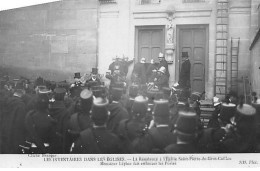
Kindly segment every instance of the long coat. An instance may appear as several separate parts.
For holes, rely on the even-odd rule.
[[[2,148],[2,152],[5,154],[15,154],[19,153],[19,145],[23,144],[25,140],[26,136],[26,130],[24,122],[26,113],[25,109],[25,105],[21,98],[19,97],[12,96],[7,100],[6,107],[7,111],[3,114],[2,123]]]
[[[183,88],[190,88],[191,84],[190,86],[190,69],[191,65],[189,60],[187,60],[182,63],[180,74],[179,77],[179,86]]]

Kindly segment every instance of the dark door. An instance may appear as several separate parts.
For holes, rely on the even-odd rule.
[[[158,63],[158,54],[161,52],[165,53],[164,52],[164,27],[162,26],[146,26],[142,27],[137,27],[137,47],[138,51],[137,53],[138,57],[137,59],[139,62],[142,57],[146,58],[146,62],[149,63],[150,63],[151,59],[154,59],[156,63],[157,61]]]
[[[191,27],[180,28],[179,35],[179,69],[181,69],[181,53],[184,52],[188,52],[190,61],[191,63],[191,71],[190,76],[191,80],[191,92],[197,91],[198,92],[203,92],[205,89],[205,61],[207,37],[206,32],[206,28],[204,27],[199,27],[189,26]]]

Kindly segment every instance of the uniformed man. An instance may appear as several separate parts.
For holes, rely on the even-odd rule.
[[[168,68],[168,64],[166,60],[165,59],[164,54],[160,52],[158,57],[159,61],[158,69],[161,69],[159,68],[164,67],[166,69],[165,74],[169,77],[170,76]]]
[[[91,127],[92,127],[92,121],[90,117],[90,111],[92,106],[93,100],[93,92],[87,89],[83,89],[80,95],[80,110],[76,113],[73,114],[70,118],[69,128],[69,132],[73,140],[73,142],[78,135],[79,137],[80,132]]]
[[[231,121],[233,125],[229,124],[226,127],[226,134],[222,141],[223,147],[223,152],[232,153],[237,153],[248,152],[246,153],[255,152],[256,150],[256,130],[257,126],[256,119],[256,109],[250,105],[240,102],[236,109],[235,118]]]
[[[93,104],[91,111],[91,118],[93,122],[93,127],[85,130],[80,133],[80,137],[75,141],[74,146],[72,149],[72,153],[79,154],[113,154],[122,153],[122,149],[119,138],[113,133],[107,130],[106,125],[109,116],[109,112],[107,109],[108,104],[108,100],[106,99],[101,98],[98,98],[94,99]]]
[[[56,121],[55,127],[56,135],[57,135],[56,142],[53,144],[55,145],[54,149],[56,154],[68,153],[69,152],[69,148],[68,146],[66,147],[65,137],[66,135],[67,127],[70,115],[72,114],[70,112],[66,107],[64,102],[64,98],[66,91],[64,88],[58,87],[54,89],[54,101],[50,103],[49,108],[49,112],[51,117]]]
[[[141,137],[144,134],[147,127],[145,120],[146,114],[147,114],[148,104],[148,97],[138,96],[134,99],[133,105],[131,111],[131,119],[125,119],[121,121],[120,122],[118,127],[117,134],[121,140],[125,147],[128,153],[130,153],[134,152],[132,148],[132,141],[137,138]]]
[[[176,142],[176,136],[172,134],[170,125],[169,101],[165,99],[161,99],[159,100],[154,100],[154,104],[155,104],[153,111],[153,121],[151,121],[151,125],[149,127],[150,129],[144,134],[143,138],[137,139],[133,142],[134,149],[135,149],[137,153],[162,153],[164,152],[164,148],[169,145]]]
[[[154,84],[159,88],[157,89],[162,90],[164,86],[165,87],[169,87],[169,82],[168,84],[169,80],[169,77],[166,73],[166,69],[165,67],[161,67],[157,72],[157,77],[155,78],[155,82]]]
[[[108,120],[107,125],[108,130],[110,130],[114,132],[116,132],[118,126],[120,121],[124,119],[128,119],[129,117],[129,115],[127,111],[123,105],[120,101],[122,97],[123,93],[123,89],[121,88],[112,88],[111,97],[111,103],[108,105],[108,109],[110,113]]]
[[[182,110],[178,112],[178,119],[177,119],[174,131],[174,133],[177,137],[177,139],[176,143],[174,143],[166,147],[165,150],[166,153],[198,153],[199,151],[197,147],[196,148],[196,143],[198,132],[198,118],[194,110],[190,109],[188,110]]]

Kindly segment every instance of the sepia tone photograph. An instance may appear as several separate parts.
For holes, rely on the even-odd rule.
[[[0,157],[10,162],[0,164],[2,168],[10,165],[12,156],[16,158],[20,156],[28,161],[41,160],[41,162],[75,162],[96,162],[96,166],[119,166],[124,167],[147,166],[178,167],[179,163],[195,162],[196,167],[201,162],[223,162],[213,167],[220,167],[229,162],[239,167],[260,167],[260,13],[260,0],[56,0],[52,2],[0,10]],[[22,167],[23,163],[17,163],[13,167]]]

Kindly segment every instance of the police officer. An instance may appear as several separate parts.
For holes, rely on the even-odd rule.
[[[150,129],[144,134],[143,138],[138,139],[133,142],[134,149],[139,153],[162,153],[164,152],[164,148],[169,145],[176,142],[176,136],[171,133],[170,122],[169,104],[168,100],[164,99],[160,99],[158,100],[154,100],[153,119],[154,120],[150,123],[153,124],[149,126]]]
[[[124,145],[129,153],[131,153],[133,152],[132,145],[133,144],[131,144],[134,139],[143,136],[144,133],[147,128],[146,121],[145,123],[145,118],[147,114],[148,104],[148,97],[138,96],[134,99],[133,105],[131,111],[131,119],[125,119],[121,121],[120,122],[118,127],[117,134],[121,140],[125,145]]]
[[[111,102],[108,106],[108,109],[110,113],[110,115],[108,119],[107,126],[108,130],[110,130],[114,132],[117,130],[118,125],[120,121],[124,119],[128,119],[129,117],[129,115],[127,111],[123,105],[120,101],[122,97],[123,93],[123,89],[121,88],[112,88],[111,97]]]
[[[108,104],[108,100],[106,99],[101,98],[98,98],[94,99],[93,104],[91,111],[91,118],[93,122],[93,127],[85,130],[80,133],[80,137],[75,141],[74,146],[72,149],[72,153],[81,154],[111,154],[122,153],[122,149],[119,138],[113,133],[107,130],[106,125],[107,119],[108,121],[109,112],[107,109]]]
[[[198,134],[198,119],[196,114],[194,110],[190,109],[186,110],[180,110],[178,113],[178,118],[176,122],[174,131],[173,133],[177,136],[177,140],[176,143],[174,143],[166,147],[165,150],[166,153],[198,153],[199,151],[197,147],[196,146],[196,142]]]

